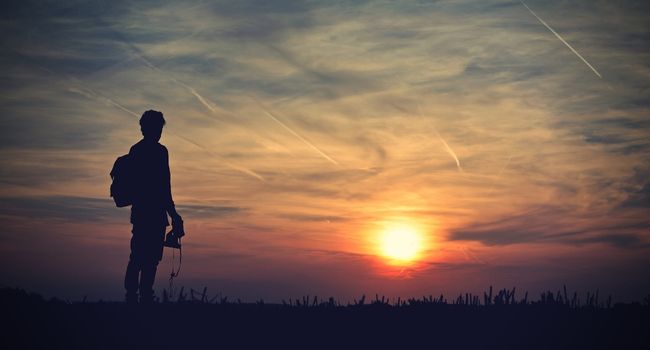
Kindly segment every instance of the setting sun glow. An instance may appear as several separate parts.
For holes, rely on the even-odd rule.
[[[422,248],[422,240],[419,232],[418,232],[413,228],[405,225],[388,227],[383,233],[380,239],[380,246],[382,255],[389,259],[394,263],[407,263],[416,260]]]

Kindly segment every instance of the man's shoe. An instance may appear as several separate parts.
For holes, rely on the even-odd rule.
[[[138,304],[138,297],[137,293],[127,293],[125,297],[125,300],[127,304],[132,305]]]
[[[154,298],[153,292],[149,293],[142,293],[141,291],[140,298],[140,304],[145,304],[150,305],[148,304],[153,304]]]

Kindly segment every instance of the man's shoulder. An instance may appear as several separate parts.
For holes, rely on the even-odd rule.
[[[158,145],[160,152],[161,153],[163,158],[166,159],[169,157],[167,148],[163,145],[159,143],[156,145]]]
[[[142,148],[142,145],[144,140],[141,140],[139,141],[130,147],[129,152],[131,154],[132,154],[138,151]]]
[[[168,150],[163,144],[157,143],[153,144],[147,143],[143,139],[138,142],[132,146],[129,151],[130,154],[136,153],[140,153],[142,152],[149,153],[158,151],[166,155],[168,154]]]

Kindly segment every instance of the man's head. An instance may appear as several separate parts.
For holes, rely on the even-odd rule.
[[[161,136],[163,127],[165,124],[165,120],[162,112],[151,110],[147,110],[149,111],[144,112],[139,121],[141,128],[141,130],[145,140],[150,140],[155,142],[159,141]]]

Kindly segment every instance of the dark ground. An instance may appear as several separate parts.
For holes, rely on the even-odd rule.
[[[573,305],[565,301],[542,299],[538,301],[506,301],[490,297],[487,306],[476,302],[478,298],[470,296],[469,302],[454,303],[433,299],[408,300],[397,306],[376,300],[341,307],[333,301],[301,302],[288,305],[253,303],[208,302],[199,298],[179,302],[132,306],[116,302],[73,303],[51,300],[16,289],[0,288],[0,304],[2,311],[1,343],[4,349],[85,349],[172,348],[176,349],[249,348],[330,348],[459,349],[650,349],[650,306],[641,304],[589,305]]]

